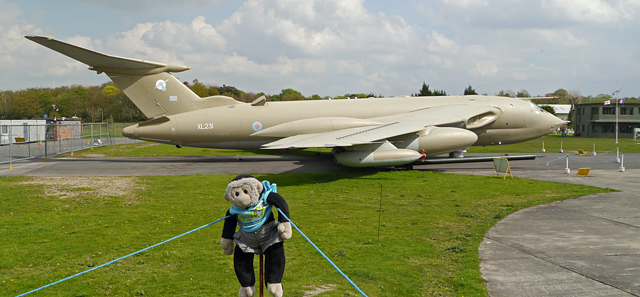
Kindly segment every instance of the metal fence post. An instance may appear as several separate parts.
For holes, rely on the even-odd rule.
[[[45,161],[47,161],[48,157],[48,149],[47,145],[48,147],[47,136],[47,129],[48,127],[46,123],[45,125],[45,134],[44,138],[45,152]]]
[[[10,163],[9,169],[12,169],[12,142],[13,144],[12,138],[13,121],[10,121],[9,130],[9,165]]]
[[[25,135],[25,144],[27,148],[28,152],[28,157],[31,158],[31,136],[31,125],[27,125],[27,135]]]

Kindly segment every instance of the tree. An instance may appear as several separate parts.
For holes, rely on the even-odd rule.
[[[221,87],[217,87],[217,89],[221,95],[232,97],[236,99],[239,99],[244,92],[239,90],[236,88],[232,86],[228,86],[223,84],[223,86]]]
[[[515,98],[517,94],[514,91],[510,90],[501,90],[497,95],[497,96],[510,97]]]
[[[5,119],[10,112],[10,107],[12,103],[13,93],[12,91],[1,91],[0,94],[0,119]]]
[[[527,90],[521,89],[521,90],[517,92],[516,97],[521,98],[530,98],[531,96],[529,92]]]
[[[297,91],[290,88],[286,89],[283,89],[279,95],[281,101],[290,101],[305,100],[306,98],[298,91]]]
[[[548,105],[540,105],[542,106],[538,106],[542,109],[554,115],[555,116],[557,116],[555,112],[555,110],[552,106]]]
[[[557,96],[560,100],[560,102],[566,102],[567,98],[569,95],[569,94],[565,89],[561,88],[560,88],[553,93],[556,98]]]
[[[247,92],[249,93],[243,93],[240,98],[240,100],[241,102],[250,103],[260,97],[258,94],[251,92]]]
[[[582,97],[579,91],[577,90],[571,90],[573,91],[569,92],[567,98],[571,106],[570,112],[569,112],[567,120],[569,121],[569,125],[570,127],[574,127],[573,122],[574,122],[573,118],[574,114],[575,105],[581,101]]]
[[[424,81],[421,89],[420,89],[418,94],[415,95],[418,96],[433,96],[433,92],[430,89],[428,84],[427,86],[425,82]]]
[[[445,96],[447,95],[445,91],[443,90],[437,90],[431,91],[428,85],[424,82],[423,83],[422,88],[418,91],[420,92],[414,95],[415,96]]]
[[[202,97],[206,97],[210,96],[209,93],[209,88],[202,83],[200,82],[196,79],[194,79],[192,84],[188,86],[191,90],[199,96]]]
[[[467,88],[465,88],[464,93],[464,95],[478,95],[476,91],[475,92],[475,88],[474,90],[470,84],[469,84]]]
[[[103,119],[105,108],[107,104],[104,98],[103,93],[101,88],[96,86],[88,87],[89,98],[86,110],[88,115],[91,119],[91,122],[95,122],[102,121]]]
[[[14,108],[12,118],[19,119],[25,119],[38,118],[43,116],[42,109],[39,102],[39,90],[34,88],[33,88],[17,92],[14,104]]]

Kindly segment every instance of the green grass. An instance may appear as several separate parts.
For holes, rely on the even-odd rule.
[[[556,135],[548,135],[537,139],[521,143],[508,145],[496,145],[483,147],[479,146],[468,147],[468,153],[541,153],[544,140],[544,147],[547,153],[558,153],[561,147],[565,153],[576,153],[579,148],[592,152],[595,143],[596,153],[616,153],[616,148],[619,148],[621,153],[640,153],[640,142],[632,139],[620,139],[617,145],[614,139],[597,138],[563,137]],[[97,147],[92,150],[86,150],[74,153],[74,156],[82,156],[86,154],[101,154],[111,157],[133,157],[156,156],[211,156],[260,155],[307,154],[314,154],[319,153],[328,154],[332,150],[324,148],[316,148],[297,151],[271,150],[241,150],[183,147],[179,149],[171,145],[151,143],[137,143],[121,145]]]
[[[611,152],[616,153],[616,148],[619,148],[621,153],[640,153],[640,141],[635,141],[632,139],[620,138],[617,145],[615,139],[603,138],[591,138],[575,137],[571,136],[567,137],[562,137],[559,135],[548,135],[543,137],[529,141],[515,144],[487,146],[485,147],[475,146],[468,148],[468,153],[541,153],[543,142],[546,152],[551,153],[559,153],[562,144],[562,148],[565,153],[571,152],[576,153],[578,149],[593,151],[594,145],[597,153]]]
[[[398,171],[360,174],[326,174],[262,175],[258,177],[278,184],[278,190],[289,203],[293,221],[369,296],[484,296],[487,292],[479,272],[478,246],[487,230],[502,218],[520,209],[550,201],[608,191],[594,187],[519,179],[503,179],[414,171]],[[95,185],[86,181],[73,192],[80,195],[65,198],[44,195],[46,189],[57,185],[23,184],[40,178],[0,177],[0,296],[14,296],[102,264],[221,218],[230,205],[222,197],[227,184],[233,176],[222,175],[140,177],[136,179],[141,188],[123,196],[99,196],[90,194]],[[232,257],[223,255],[219,245],[222,222],[122,261],[45,289],[33,296],[234,296],[239,288],[233,269]],[[288,296],[304,296],[304,290],[335,283],[335,288],[319,296],[354,296],[358,293],[294,230],[294,237],[286,242],[287,266],[283,283]],[[378,242],[378,224],[382,184],[382,205],[380,237]]]
[[[216,149],[189,147],[176,148],[175,146],[171,145],[143,142],[145,143],[139,143],[97,147],[92,150],[89,149],[74,153],[74,156],[82,156],[85,154],[102,154],[111,157],[146,157],[169,156],[232,156],[239,155],[271,155],[294,154],[315,154],[316,152],[331,153],[330,149],[307,149],[300,151],[268,150],[245,150],[223,149]]]

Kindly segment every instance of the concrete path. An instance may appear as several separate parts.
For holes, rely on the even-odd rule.
[[[481,273],[487,284],[491,296],[640,296],[640,169],[631,169],[624,172],[613,170],[596,170],[591,172],[592,177],[576,177],[574,173],[565,175],[562,171],[517,171],[513,174],[523,178],[579,184],[615,189],[621,192],[592,195],[542,205],[522,210],[502,220],[487,233],[479,249],[481,260]]]

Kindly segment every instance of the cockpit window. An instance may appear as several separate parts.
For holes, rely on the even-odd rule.
[[[539,113],[543,112],[543,110],[535,104],[533,102],[529,102],[533,111],[535,111],[536,114],[541,114]]]

